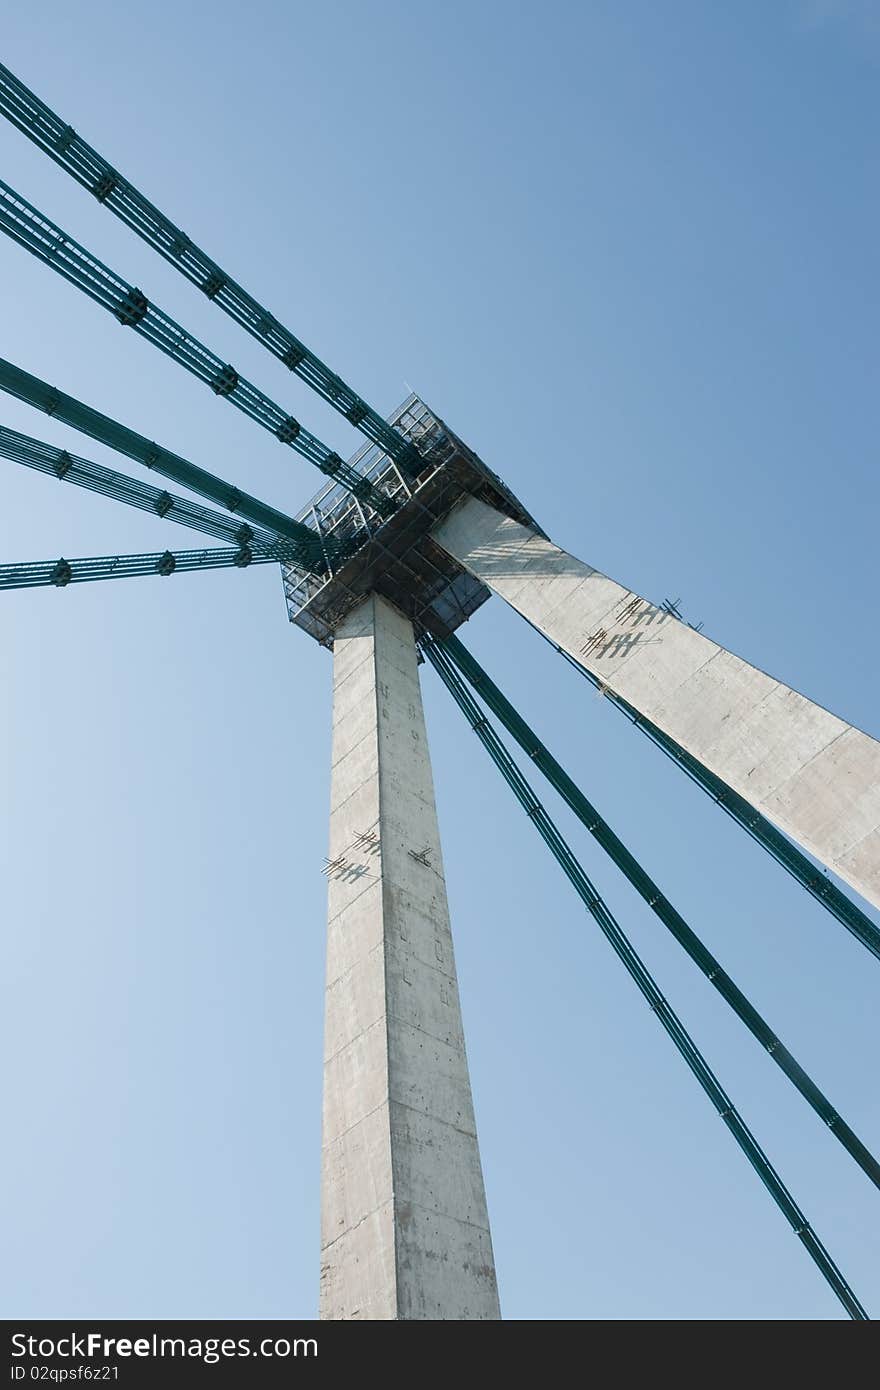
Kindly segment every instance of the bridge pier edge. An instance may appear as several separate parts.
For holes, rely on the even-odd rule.
[[[487,1320],[500,1318],[495,1269],[469,1079],[413,627],[390,603],[373,593],[342,622],[335,635],[322,1146],[321,1319]]]

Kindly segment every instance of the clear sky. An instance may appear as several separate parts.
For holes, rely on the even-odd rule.
[[[109,4],[45,2],[4,12],[2,59],[384,413],[415,388],[518,492],[554,539],[649,598],[672,598],[714,638],[876,735],[878,82],[880,21],[871,0],[536,4],[492,0]],[[266,567],[2,595],[2,1018],[6,1131],[0,1157],[5,1252],[0,1307],[6,1316],[313,1317],[317,1309],[321,1048],[331,657],[287,623],[278,570]],[[841,1310],[430,671],[424,681],[474,1090],[504,1314],[513,1319],[835,1319]],[[496,599],[461,633],[866,1142],[880,1150],[876,1065],[878,968],[866,952]],[[0,354],[289,511],[321,483],[315,471],[5,238],[0,241]],[[879,1195],[586,835],[559,812],[586,865],[866,1305],[880,1314]],[[1,176],[346,454],[356,434],[9,125],[0,122]],[[204,544],[191,533],[1,461],[0,559],[14,561]],[[113,466],[135,467],[21,404],[0,398],[0,421]]]

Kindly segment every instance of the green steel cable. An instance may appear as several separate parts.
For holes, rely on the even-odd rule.
[[[253,564],[277,562],[280,556],[243,545],[235,549],[218,548],[105,557],[89,557],[70,560],[64,559],[0,565],[0,589],[14,589],[49,586],[61,588],[73,583],[157,574],[166,577],[178,572],[232,567],[246,568]]]
[[[853,1320],[868,1320],[868,1314],[815,1232],[666,999],[520,770],[465,687],[445,653],[428,637],[421,642],[424,652],[540,834],[713,1105],[834,1293]]]
[[[463,676],[552,785],[709,980],[876,1186],[880,1187],[880,1164],[831,1104],[762,1017],[593,806],[460,640],[454,636],[436,641],[459,675]]]
[[[358,498],[382,518],[395,510],[395,503],[271,399],[149,301],[140,289],[127,283],[0,180],[0,230],[105,308],[123,325],[133,329],[264,428]]]
[[[327,573],[326,548],[331,564],[341,564],[358,542],[337,542],[330,536],[322,538],[310,528],[110,418],[0,357],[0,389],[142,464],[151,470],[224,507],[231,512],[260,528],[292,542],[291,557],[293,562],[318,575]]]
[[[530,626],[587,681],[643,732],[737,823],[876,957],[880,960],[880,931],[866,914],[855,904],[795,845],[753,806],[626,701],[604,686],[601,681],[583,667],[562,647],[527,619]]]
[[[0,63],[0,111],[16,127],[236,321],[345,418],[392,457],[410,479],[416,476],[423,465],[417,450],[273,316],[198,247],[11,72]]]
[[[246,523],[200,506],[179,495],[141,483],[125,475],[8,428],[0,426],[0,456],[57,479],[92,491],[160,517],[239,545],[254,543],[288,561],[297,548],[296,543],[262,530],[256,532]]]

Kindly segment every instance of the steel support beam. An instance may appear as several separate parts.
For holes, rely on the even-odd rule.
[[[374,594],[347,616],[335,635],[325,1039],[322,1181],[322,1262],[320,1316],[324,1319],[490,1320],[500,1318],[492,1248],[465,1049],[439,838],[412,624],[385,600]]]
[[[433,533],[434,539],[455,559],[503,598],[614,694],[635,709],[872,903],[880,907],[880,743],[728,651],[665,610],[644,599],[565,552],[544,537],[472,498],[460,505]]]

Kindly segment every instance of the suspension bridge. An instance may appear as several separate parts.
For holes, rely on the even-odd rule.
[[[45,213],[0,180],[0,230],[105,310],[115,324],[140,335],[325,476],[321,489],[297,515],[288,515],[172,450],[2,358],[1,390],[151,472],[154,483],[101,465],[80,453],[0,425],[0,454],[11,462],[211,536],[217,546],[104,556],[59,556],[0,566],[0,588],[63,587],[76,583],[271,563],[279,564],[290,621],[332,654],[334,684],[328,894],[322,1190],[321,1318],[497,1320],[501,1315],[460,1008],[419,670],[430,665],[605,939],[814,1265],[852,1320],[868,1319],[862,1302],[563,836],[535,787],[539,773],[555,791],[871,1183],[880,1188],[880,1163],[607,821],[456,634],[493,595],[519,613],[572,668],[696,785],[873,956],[880,957],[880,932],[858,902],[815,866],[817,861],[869,903],[880,907],[880,742],[722,647],[683,619],[675,603],[655,604],[556,546],[527,507],[424,400],[411,396],[386,420],[13,73],[0,64],[0,112],[28,139],[359,432],[362,442],[347,461],[115,269],[104,264]],[[510,744],[534,767],[527,779]]]

